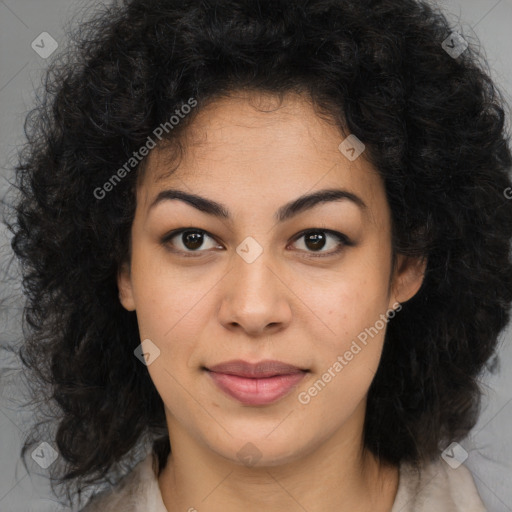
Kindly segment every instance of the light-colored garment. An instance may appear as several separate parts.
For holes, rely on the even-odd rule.
[[[487,512],[480,498],[469,470],[463,464],[454,470],[440,458],[435,462],[425,465],[419,475],[412,467],[406,464],[401,464],[398,490],[391,512]],[[153,458],[151,452],[144,460],[140,461],[128,475],[112,490],[101,494],[92,499],[82,512],[168,512],[163,502],[156,475],[152,468]]]

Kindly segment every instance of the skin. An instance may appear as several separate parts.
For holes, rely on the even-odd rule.
[[[426,263],[399,255],[392,273],[391,218],[383,183],[375,169],[361,156],[351,163],[337,148],[347,135],[318,116],[313,107],[303,96],[288,94],[280,106],[274,97],[258,93],[240,92],[204,107],[190,126],[184,139],[186,150],[176,171],[170,175],[166,150],[155,148],[148,157],[145,173],[137,189],[137,206],[132,228],[131,261],[121,267],[118,278],[121,303],[127,310],[136,311],[142,340],[151,339],[161,353],[147,368],[164,404],[172,451],[158,482],[168,512],[191,510],[214,512],[257,511],[390,511],[397,491],[399,469],[381,464],[363,449],[362,436],[368,390],[379,364],[386,327],[380,330],[307,405],[300,402],[297,395],[309,389],[349,348],[358,335],[399,303],[410,299],[420,288]],[[255,362],[265,359],[279,360],[309,370],[304,379],[287,396],[268,406],[246,406],[221,392],[202,368],[233,359]],[[366,203],[364,210],[348,199],[324,202],[285,221],[277,223],[273,216],[280,206],[307,193],[332,188],[348,190]],[[165,200],[150,208],[160,191],[173,188],[196,194],[220,202],[231,214],[231,220],[216,218],[178,199]],[[199,258],[183,256],[194,251],[179,235],[162,243],[163,236],[181,227],[206,230]],[[324,228],[344,233],[354,245],[343,245],[330,235],[319,249],[297,234],[304,230]],[[264,251],[254,262],[248,263],[235,251],[248,235],[254,238]],[[255,446],[259,459],[247,465],[237,454],[248,442]]]

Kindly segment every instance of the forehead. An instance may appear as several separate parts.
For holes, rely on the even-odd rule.
[[[354,161],[349,160],[339,149],[339,145],[349,134],[343,131],[333,122],[320,117],[314,107],[305,97],[291,93],[280,100],[273,95],[243,92],[211,103],[200,111],[181,138],[183,151],[176,162],[176,152],[170,149],[154,149],[148,157],[139,199],[146,203],[165,187],[200,190],[204,196],[229,198],[234,193],[242,194],[258,190],[261,194],[286,197],[297,197],[318,188],[333,188],[342,186],[362,196],[377,209],[385,202],[384,189],[379,174],[364,157],[364,153]]]

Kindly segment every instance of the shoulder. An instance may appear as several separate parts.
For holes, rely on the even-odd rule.
[[[400,477],[398,490],[394,505],[391,512],[487,512],[482,502],[470,471],[463,464],[454,469],[440,458],[424,464],[418,470],[409,464],[405,463],[400,466]]]
[[[153,468],[154,456],[150,453],[147,457],[139,462],[128,475],[121,479],[119,483],[112,489],[104,491],[92,498],[81,512],[118,512],[122,510],[124,512],[167,512],[162,500],[157,478]]]

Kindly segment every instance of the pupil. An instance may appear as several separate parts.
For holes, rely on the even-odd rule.
[[[188,231],[183,233],[182,240],[185,246],[190,249],[195,249],[200,248],[203,242],[203,234],[201,233]]]
[[[320,249],[324,247],[325,243],[325,236],[323,233],[318,232],[314,233],[306,234],[305,239],[306,246],[310,249]]]

